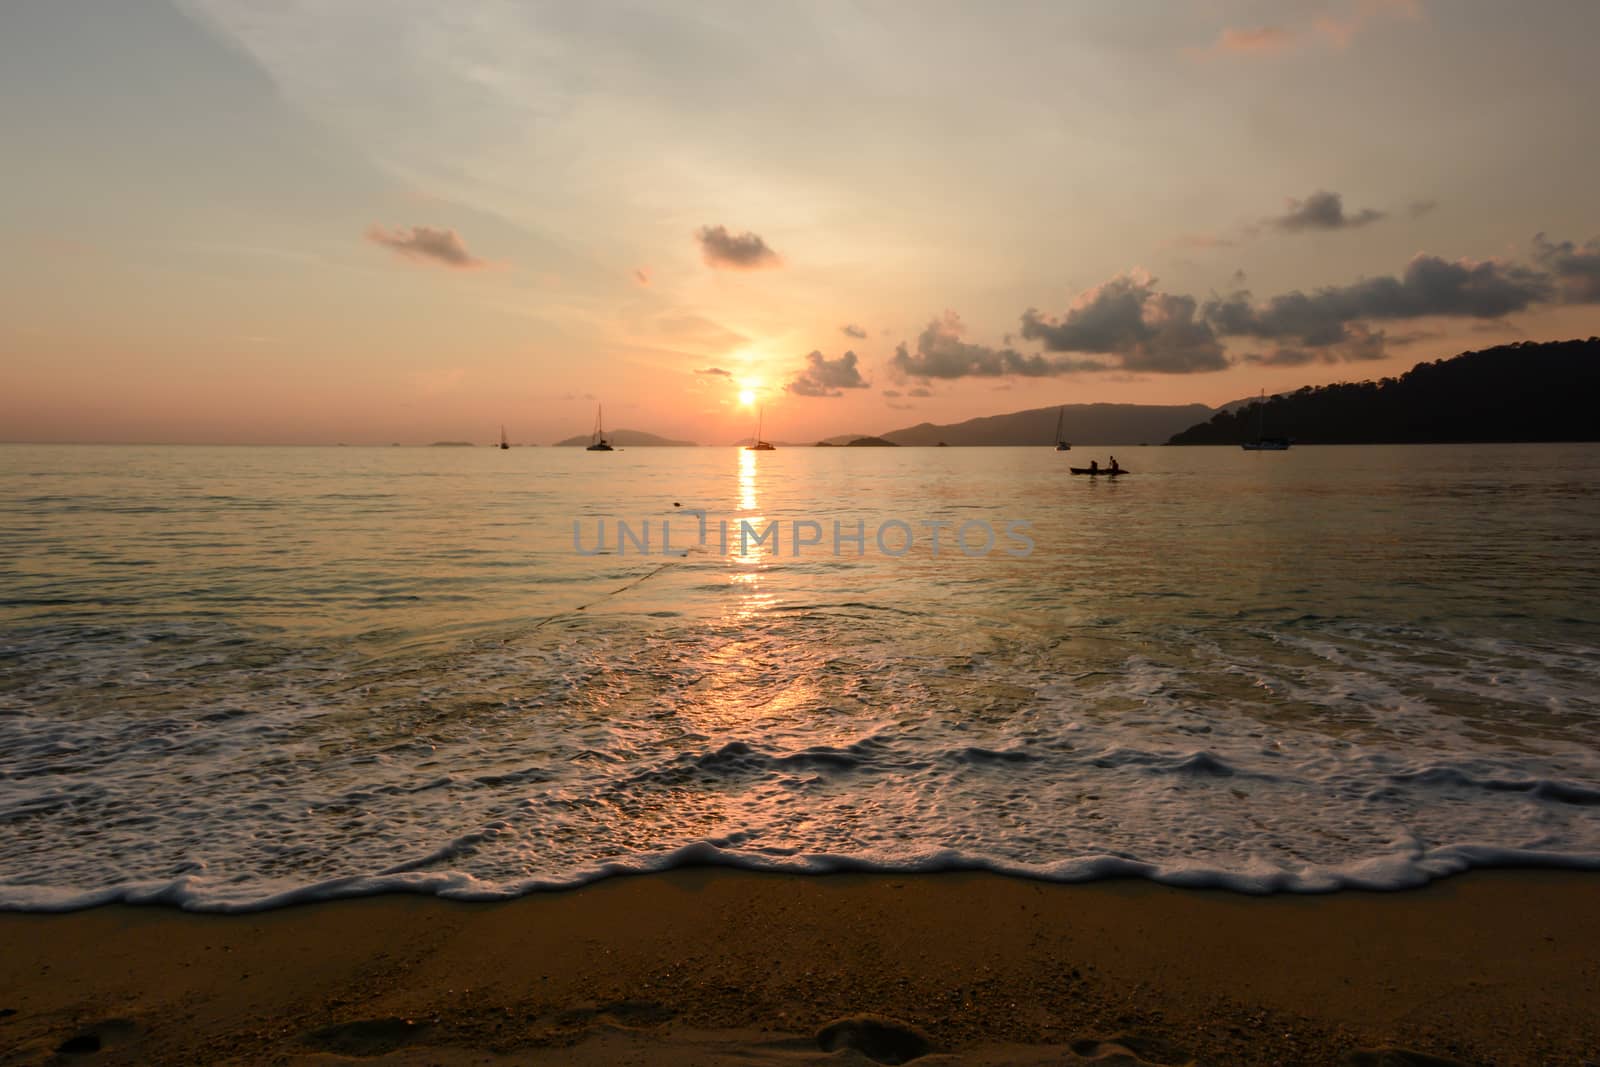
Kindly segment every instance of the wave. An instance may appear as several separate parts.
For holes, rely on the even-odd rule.
[[[666,851],[610,861],[562,876],[533,877],[507,883],[488,882],[461,871],[417,871],[413,868],[470,850],[475,841],[463,838],[431,855],[377,874],[334,878],[302,885],[265,884],[250,891],[199,875],[90,888],[0,883],[0,911],[59,913],[115,904],[168,906],[191,912],[233,914],[257,912],[316,902],[403,893],[467,902],[504,901],[539,892],[574,889],[609,878],[702,867],[800,875],[982,872],[1055,883],[1085,883],[1116,879],[1139,879],[1175,888],[1224,890],[1250,895],[1284,893],[1323,894],[1342,890],[1401,891],[1476,869],[1555,869],[1600,872],[1600,854],[1576,854],[1465,843],[1378,855],[1341,865],[1285,868],[1257,862],[1232,869],[1187,863],[1163,864],[1117,854],[1088,855],[1045,865],[1019,864],[948,848],[896,860],[841,854],[795,854],[730,849],[706,840]]]

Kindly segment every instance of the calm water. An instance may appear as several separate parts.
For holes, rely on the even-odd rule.
[[[1092,453],[1025,449],[582,450],[0,447],[0,907],[54,908],[120,897],[229,908],[401,886],[459,896],[497,896],[629,870],[708,861],[794,869],[987,867],[1058,879],[1136,873],[1172,882],[1254,889],[1405,885],[1481,863],[1600,863],[1600,446],[1301,448],[1279,455],[1224,449],[1117,449],[1131,475],[1117,482],[1067,476]],[[616,519],[651,529],[651,554],[616,547]],[[780,548],[739,544],[739,520],[777,525]],[[904,556],[881,550],[874,532],[899,520],[915,535]],[[795,520],[814,520],[823,542],[791,554]],[[833,524],[867,539],[834,555]],[[699,545],[692,507],[708,512],[708,544]],[[884,547],[899,552],[906,532],[890,525]],[[935,556],[927,522],[948,522]]]

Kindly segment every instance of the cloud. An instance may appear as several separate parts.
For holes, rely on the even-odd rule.
[[[1420,253],[1410,261],[1401,277],[1385,276],[1363,279],[1349,285],[1324,287],[1308,295],[1298,290],[1276,296],[1263,305],[1251,305],[1248,292],[1206,302],[1203,316],[1219,334],[1273,338],[1292,337],[1307,345],[1331,344],[1341,340],[1343,324],[1361,319],[1396,320],[1435,316],[1497,318],[1549,298],[1551,288],[1545,275],[1527,268],[1494,261],[1448,260]]]
[[[1114,364],[1097,364],[1095,368],[1164,373],[1189,373],[1222,370],[1228,362],[1210,324],[1196,317],[1196,302],[1192,297],[1155,291],[1155,279],[1140,271],[1116,277],[1079,295],[1065,315],[1057,319],[1046,318],[1031,308],[1022,315],[1022,337],[1043,342],[1047,350],[1116,356]]]
[[[904,394],[900,391],[892,389],[885,389],[881,391],[881,395],[887,398],[896,399],[901,398]]]
[[[641,286],[648,287],[652,282],[652,271],[647,267],[641,267],[633,271],[633,276],[636,282]]]
[[[1052,360],[1040,355],[1025,355],[1010,348],[993,348],[960,340],[964,329],[957,313],[947,311],[942,318],[932,319],[918,337],[915,355],[903,342],[897,346],[889,364],[893,372],[902,377],[953,379],[967,377],[1002,377],[1006,376],[1047,377],[1079,369],[1100,369],[1098,364],[1077,364],[1072,361]]]
[[[852,338],[859,339],[864,339],[868,336],[866,330],[859,326],[854,324],[847,324],[840,328],[843,334]]]
[[[455,269],[475,269],[485,266],[486,262],[471,255],[459,235],[454,229],[425,226],[412,226],[391,231],[374,223],[365,233],[366,240],[389,249],[404,258],[431,262]]]
[[[1261,305],[1253,303],[1247,291],[1206,302],[1201,315],[1219,335],[1248,337],[1290,343],[1269,357],[1248,357],[1258,361],[1285,364],[1322,357],[1331,361],[1381,358],[1384,350],[1384,334],[1366,327],[1365,320],[1408,320],[1431,316],[1494,319],[1549,299],[1552,290],[1548,276],[1525,267],[1493,261],[1451,261],[1421,253],[1410,261],[1401,277],[1386,276],[1364,279],[1348,285],[1324,287],[1309,294],[1297,290],[1275,296]],[[1319,350],[1303,359],[1296,355],[1296,349]]]
[[[1296,40],[1294,32],[1275,26],[1262,26],[1253,28],[1224,28],[1209,51],[1214,54],[1238,54],[1261,55],[1281,53],[1293,47]]]
[[[1286,346],[1280,347],[1267,354],[1249,354],[1242,357],[1243,361],[1268,366],[1299,366],[1317,362],[1330,363],[1377,360],[1387,356],[1387,344],[1404,345],[1419,339],[1411,334],[1389,339],[1384,330],[1373,330],[1361,323],[1352,323],[1345,328],[1339,342],[1327,346],[1311,348]]]
[[[870,384],[861,377],[856,353],[848,351],[835,360],[829,360],[819,351],[813,351],[806,356],[807,367],[796,379],[785,386],[786,391],[802,396],[817,397],[841,397],[844,389],[868,388]]]
[[[710,368],[698,369],[693,373],[700,375],[707,375],[714,376],[731,377],[732,373],[725,369],[718,367],[708,367]]]
[[[1542,231],[1533,238],[1533,259],[1554,275],[1563,302],[1572,304],[1587,303],[1600,303],[1600,238],[1593,238],[1580,247],[1571,241],[1550,242]]]
[[[1235,241],[1218,235],[1205,233],[1185,233],[1172,239],[1166,243],[1172,246],[1186,248],[1205,249],[1234,246]]]
[[[1322,16],[1313,21],[1312,28],[1318,37],[1331,47],[1342,50],[1347,47],[1376,20],[1386,17],[1420,21],[1422,14],[1419,0],[1355,0],[1342,16]],[[1203,57],[1215,57],[1228,55],[1259,56],[1281,55],[1296,50],[1313,40],[1311,33],[1272,25],[1254,27],[1230,27],[1222,30],[1213,44],[1203,49],[1190,49],[1190,53]]]
[[[907,390],[907,397],[922,398],[928,398],[934,395],[932,391],[925,387],[917,387]]]
[[[1376,19],[1386,16],[1420,22],[1422,15],[1420,0],[1358,0],[1344,18],[1325,16],[1317,19],[1314,24],[1316,30],[1321,34],[1335,47],[1341,49],[1348,47],[1354,39]]]
[[[1407,212],[1411,218],[1419,218],[1433,211],[1438,205],[1436,200],[1429,199],[1415,201],[1408,205]]]
[[[702,227],[695,237],[701,246],[704,262],[714,269],[722,269],[747,271],[774,268],[782,265],[782,259],[765,242],[760,236],[748,231],[740,234],[730,234],[723,225]]]
[[[1267,220],[1270,225],[1289,232],[1299,232],[1307,230],[1329,230],[1354,228],[1369,224],[1385,217],[1385,213],[1367,208],[1352,215],[1345,215],[1340,194],[1326,191],[1316,191],[1304,200],[1287,200],[1288,210],[1284,215]]]

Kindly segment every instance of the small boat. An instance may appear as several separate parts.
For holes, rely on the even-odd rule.
[[[1258,435],[1255,441],[1241,443],[1241,449],[1248,451],[1287,451],[1291,445],[1290,439],[1286,437],[1267,437],[1264,433],[1264,421],[1266,406],[1264,388],[1259,403]]]
[[[498,447],[503,450],[508,450],[510,446],[507,439],[504,426],[502,425],[501,429],[500,442]]]
[[[1090,468],[1070,467],[1070,473],[1074,475],[1102,476],[1113,477],[1130,473],[1127,468]]]
[[[775,450],[775,446],[761,438],[762,422],[764,418],[764,409],[759,409],[758,414],[758,426],[752,444],[746,446],[746,450],[755,451],[770,451]]]
[[[1071,445],[1062,438],[1062,434],[1064,413],[1064,406],[1058,412],[1058,419],[1055,434],[1055,450],[1060,451],[1071,451]]]
[[[611,444],[605,439],[603,431],[603,408],[597,404],[597,415],[595,428],[591,436],[591,443],[586,447],[586,451],[597,452],[610,452],[615,450]]]

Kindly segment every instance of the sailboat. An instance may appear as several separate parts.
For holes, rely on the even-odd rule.
[[[510,446],[507,439],[505,429],[502,423],[499,448],[503,450],[508,450]]]
[[[1064,406],[1058,410],[1058,419],[1055,434],[1055,450],[1060,451],[1067,451],[1071,450],[1071,445],[1063,439],[1062,435],[1064,412]]]
[[[752,444],[746,446],[746,450],[757,451],[768,451],[775,450],[775,446],[762,439],[762,424],[764,417],[764,409],[758,409],[758,427]]]
[[[603,429],[603,408],[597,404],[597,414],[595,427],[591,436],[591,443],[586,447],[586,451],[597,452],[609,452],[615,450],[611,444],[605,439]]]
[[[1284,451],[1290,449],[1291,441],[1286,437],[1265,437],[1264,432],[1264,425],[1266,405],[1264,388],[1259,403],[1258,433],[1255,441],[1241,443],[1241,449],[1248,451]]]

